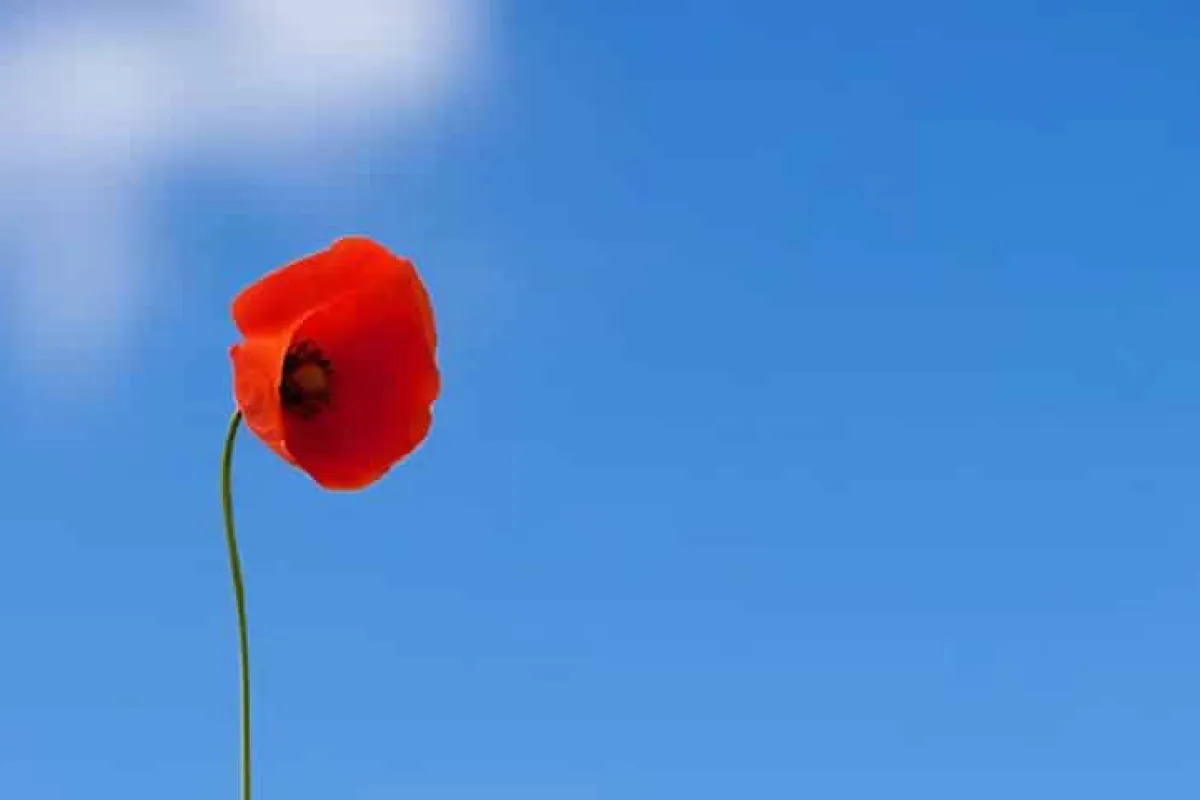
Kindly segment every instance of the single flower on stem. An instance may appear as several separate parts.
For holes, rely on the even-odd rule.
[[[231,312],[244,341],[231,348],[237,409],[230,420],[222,459],[221,494],[238,621],[241,670],[241,728],[242,800],[251,798],[250,676],[245,595],[233,516],[231,486],[233,446],[241,422],[285,461],[308,474],[318,485],[331,490],[360,490],[374,483],[421,444],[432,425],[432,407],[440,392],[440,375],[436,361],[437,335],[429,295],[413,264],[368,238],[355,236],[339,239],[331,247],[272,272],[242,291],[234,300]]]

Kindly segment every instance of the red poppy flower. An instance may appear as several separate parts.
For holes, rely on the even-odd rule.
[[[429,296],[413,264],[365,237],[344,237],[327,250],[310,255],[263,277],[234,298],[232,316],[245,340],[231,349],[237,405],[250,429],[275,452],[328,489],[354,490],[370,485],[420,445],[429,431],[433,404],[439,394],[440,378],[436,360],[437,335]]]

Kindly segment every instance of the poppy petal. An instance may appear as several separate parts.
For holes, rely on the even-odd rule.
[[[401,273],[393,273],[391,278],[343,295],[305,317],[293,332],[293,343],[312,342],[333,365],[331,405],[309,418],[294,414],[284,414],[286,448],[298,465],[328,489],[359,489],[375,481],[422,442],[431,427],[431,406],[440,392],[440,379],[428,332],[428,319],[421,314],[421,301],[414,298],[414,283]]]
[[[290,331],[281,335],[253,337],[231,348],[230,352],[234,373],[235,400],[248,427],[263,441],[285,460],[295,462],[285,444],[286,431],[280,400],[280,384],[282,365],[291,337]]]
[[[365,237],[353,236],[339,239],[328,249],[298,260],[267,275],[241,292],[233,303],[233,319],[244,336],[277,333],[296,324],[309,311],[334,299],[341,294],[380,280],[400,280],[414,289],[409,294],[412,311],[422,319],[431,345],[436,347],[436,333],[429,298],[411,261],[397,256],[381,245]]]

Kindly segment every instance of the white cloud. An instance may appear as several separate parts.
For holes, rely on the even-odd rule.
[[[161,171],[192,158],[212,156],[253,159],[275,157],[309,141],[358,136],[380,119],[418,121],[458,88],[476,62],[487,0],[207,0],[193,4],[92,0],[84,6],[47,5],[6,22],[0,32],[0,281],[10,304],[6,316],[28,362],[50,374],[73,371],[84,362],[115,358],[129,341],[154,279],[148,256],[155,248],[144,191]]]

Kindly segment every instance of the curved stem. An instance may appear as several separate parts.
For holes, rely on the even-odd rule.
[[[221,494],[230,569],[235,598],[239,633],[241,718],[241,800],[251,800],[251,744],[249,646],[244,584],[235,527],[231,485],[234,444],[243,416],[239,410],[233,414],[230,420],[223,450],[221,472]]]

